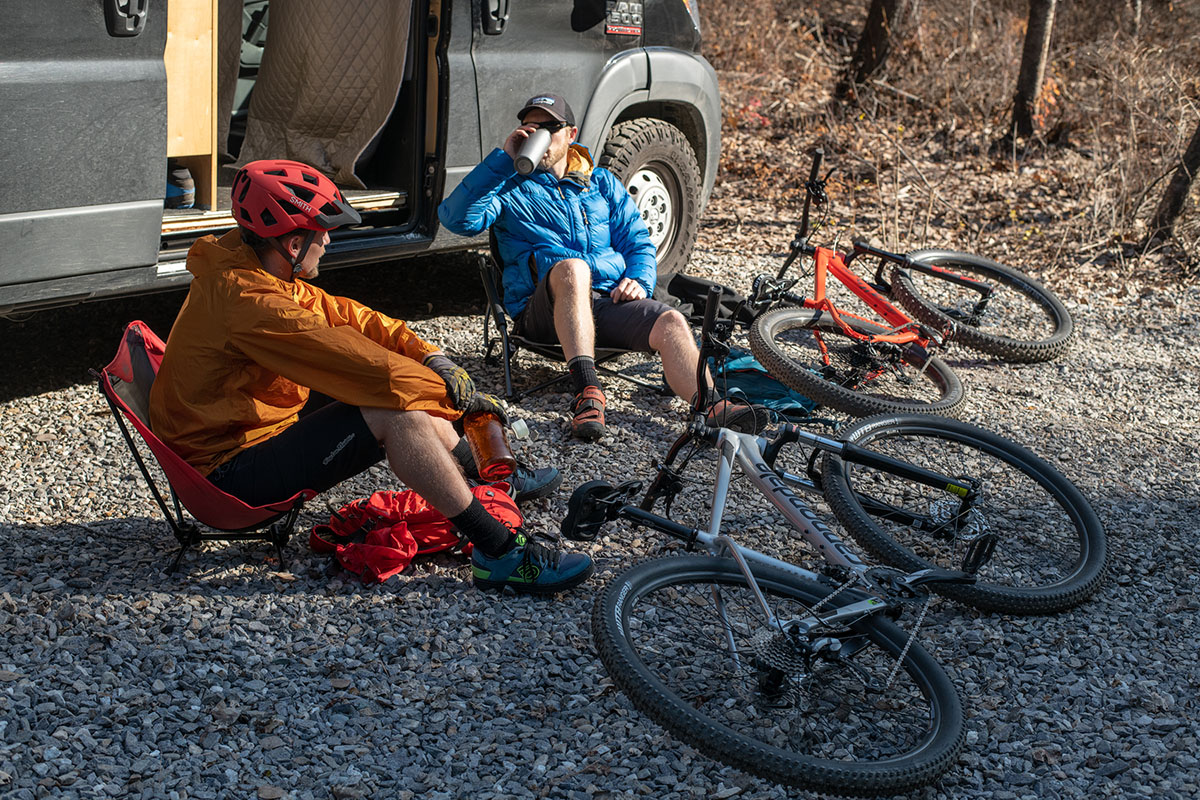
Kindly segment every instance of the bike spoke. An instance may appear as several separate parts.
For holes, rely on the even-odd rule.
[[[834,760],[876,760],[911,750],[929,734],[930,718],[927,702],[903,670],[887,685],[898,656],[841,629],[820,631],[814,636],[846,636],[846,651],[852,654],[852,664],[833,657],[804,657],[789,635],[769,628],[746,585],[720,585],[721,609],[716,604],[709,584],[669,585],[640,598],[627,621],[629,639],[650,671],[696,709],[736,731],[786,750]],[[805,618],[810,609],[796,599],[771,595],[772,610],[782,619]],[[736,642],[737,659],[729,652],[728,635]]]
[[[942,278],[917,271],[912,272],[913,284],[922,297],[957,323],[969,325],[983,332],[997,334],[1024,341],[1036,341],[1050,336],[1055,331],[1055,321],[1050,311],[1028,295],[1018,291],[1014,287],[972,271],[969,265],[954,264],[946,269],[944,273],[969,279],[988,291],[986,298],[971,286],[964,286]]]
[[[807,364],[812,372],[833,384],[865,395],[893,401],[933,403],[940,398],[941,394],[937,385],[922,379],[922,368],[906,360],[900,347],[886,343],[877,344],[858,340],[837,331],[797,328],[783,332],[774,339],[787,356],[798,364]]]
[[[910,512],[922,526],[904,524],[896,514],[875,516],[876,524],[917,556],[948,568],[961,568],[971,542],[988,533],[999,536],[995,550],[978,571],[979,580],[999,586],[1024,587],[1052,585],[1073,575],[1082,559],[1073,523],[1058,501],[1036,481],[988,453],[964,443],[944,439],[935,452],[924,439],[892,436],[871,441],[872,450],[951,475],[968,476],[980,482],[982,494],[965,514],[960,499],[935,488],[917,484],[893,475],[854,465],[850,469],[855,490],[882,504]]]

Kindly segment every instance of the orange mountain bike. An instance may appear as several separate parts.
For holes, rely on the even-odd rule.
[[[827,175],[819,177],[824,152],[817,150],[808,182],[800,229],[776,277],[760,276],[755,280],[753,299],[761,305],[764,299],[789,303],[756,315],[750,327],[750,344],[755,357],[781,381],[819,403],[858,416],[884,412],[956,413],[964,399],[962,383],[946,364],[930,351],[953,340],[1015,362],[1053,359],[1067,348],[1074,327],[1071,316],[1060,300],[1040,283],[1016,270],[978,256],[946,250],[922,250],[904,256],[856,241],[848,254],[809,243],[810,207],[825,205]],[[869,318],[834,305],[826,290],[830,276],[862,300],[877,317]],[[800,279],[785,279],[786,272],[802,255],[812,258],[813,296],[802,297],[790,292]],[[878,259],[873,282],[860,277],[850,266],[861,256]],[[913,314],[916,320],[892,302],[892,298]],[[890,264],[890,283],[883,275]]]

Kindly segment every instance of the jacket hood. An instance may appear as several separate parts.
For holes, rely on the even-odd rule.
[[[568,149],[567,158],[567,166],[564,178],[573,180],[585,188],[589,186],[593,167],[593,161],[587,148],[577,143],[573,143]]]
[[[211,235],[200,238],[192,246],[189,251],[186,264],[188,270],[196,277],[214,274],[232,269],[245,269],[250,265],[261,269],[261,265],[252,248],[242,242],[239,229],[233,229],[219,238]]]

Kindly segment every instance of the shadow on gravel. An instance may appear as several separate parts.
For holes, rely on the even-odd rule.
[[[5,548],[12,555],[0,584],[5,591],[23,593],[13,583],[22,582],[29,591],[143,596],[148,592],[187,593],[200,589],[238,595],[285,592],[291,586],[302,592],[337,590],[348,595],[418,588],[429,592],[454,591],[469,585],[468,557],[458,554],[437,554],[418,558],[398,576],[382,584],[364,584],[358,576],[344,570],[333,557],[312,552],[307,545],[309,528],[320,518],[301,519],[284,552],[285,562],[281,570],[273,545],[264,540],[206,542],[189,549],[176,573],[166,574],[180,547],[160,518],[131,517],[78,524],[0,526],[0,541],[20,538],[21,546]]]
[[[7,370],[0,388],[0,402],[50,392],[92,380],[87,370],[105,365],[115,352],[121,331],[130,320],[141,319],[165,340],[186,293],[186,289],[134,297],[107,300],[38,312],[21,322],[0,319],[0,351]],[[329,271],[314,282],[327,291],[359,300],[386,314],[410,321],[448,315],[481,315],[484,298],[474,255],[460,253],[417,258]],[[468,324],[479,326],[478,319]]]

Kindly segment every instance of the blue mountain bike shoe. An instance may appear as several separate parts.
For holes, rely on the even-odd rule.
[[[518,529],[513,548],[499,557],[489,557],[476,547],[472,555],[472,567],[474,586],[484,589],[502,589],[507,585],[520,593],[549,594],[572,588],[586,581],[593,571],[593,563],[588,555],[577,553],[567,553],[549,548],[528,538],[523,530]]]
[[[514,473],[507,479],[513,488],[513,497],[519,503],[531,500],[547,497],[556,491],[562,483],[563,478],[560,472],[554,467],[548,467],[540,469],[533,469],[519,463]]]

